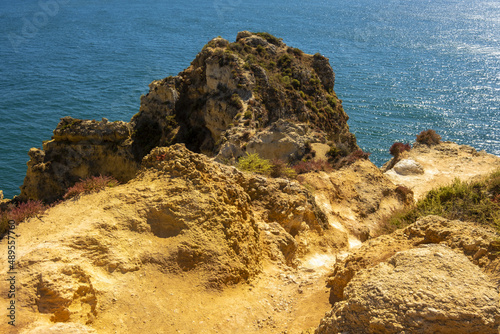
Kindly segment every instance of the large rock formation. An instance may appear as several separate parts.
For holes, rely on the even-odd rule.
[[[349,132],[348,117],[334,91],[334,74],[327,58],[320,55],[308,55],[297,49],[286,46],[282,41],[266,33],[241,32],[233,44],[219,37],[210,41],[196,57],[189,67],[175,76],[151,82],[149,94],[141,97],[140,111],[128,122],[100,122],[63,118],[54,131],[53,139],[43,144],[43,149],[30,149],[27,175],[21,193],[21,199],[39,199],[50,202],[62,196],[67,188],[82,178],[102,174],[112,175],[123,183],[130,180],[138,169],[141,159],[155,147],[183,143],[192,151],[218,157],[218,161],[233,162],[246,153],[257,153],[264,158],[294,161],[301,159],[313,143],[327,144],[338,152],[339,158],[358,149],[354,135]]]
[[[131,152],[131,137],[132,130],[130,124],[123,122],[94,121],[74,119],[70,117],[63,117],[55,130],[52,139],[43,143],[43,149],[32,148],[29,152],[30,159],[26,176],[22,187],[20,196],[22,200],[32,199],[52,202],[60,198],[65,193],[66,189],[82,179],[95,175],[111,175],[121,182],[125,182],[131,179],[136,173],[139,163],[135,161]]]
[[[140,316],[146,317],[147,312],[154,312],[156,327],[165,317],[175,320],[170,298],[159,292],[164,298],[157,302],[153,292],[145,293],[143,285],[150,289],[169,286],[168,291],[186,290],[189,295],[192,289],[220,288],[251,280],[261,271],[265,262],[293,269],[315,244],[313,240],[321,240],[321,248],[335,251],[347,245],[347,235],[336,231],[329,231],[327,219],[310,194],[297,183],[282,179],[269,179],[214,162],[204,155],[194,153],[179,144],[165,148],[155,148],[144,158],[138,175],[126,184],[111,188],[96,194],[85,195],[64,202],[48,210],[44,217],[22,223],[16,230],[19,237],[17,242],[22,245],[16,261],[18,289],[16,296],[19,328],[34,334],[50,328],[49,323],[65,323],[61,330],[75,328],[84,332],[85,326],[99,328],[99,333],[138,331],[145,327],[132,322],[126,314],[117,315],[117,309],[124,310],[137,305],[130,299],[130,292],[140,295]],[[1,261],[2,280],[8,271],[7,261]],[[1,284],[1,298],[7,298],[6,284]],[[0,313],[5,318],[5,307]],[[185,312],[193,311],[182,307]]]
[[[337,311],[341,313],[350,309],[350,297],[348,288],[351,282],[361,275],[358,283],[366,279],[368,275],[375,272],[369,268],[387,268],[378,265],[389,262],[397,253],[414,254],[405,252],[423,245],[433,245],[440,244],[467,258],[470,264],[462,268],[464,260],[460,260],[453,254],[451,262],[457,261],[455,271],[459,272],[468,277],[473,276],[478,277],[484,282],[490,282],[497,292],[500,280],[497,268],[500,263],[500,257],[498,252],[500,245],[497,240],[497,234],[489,228],[466,222],[458,221],[452,221],[436,216],[428,216],[407,227],[390,235],[382,236],[367,242],[347,256],[336,263],[328,284],[331,288],[330,300],[334,305],[334,309],[324,320],[318,333],[329,333],[335,331],[328,331],[333,322],[337,323],[335,315]],[[343,323],[341,332],[345,331],[350,333],[363,332],[369,333],[398,332],[398,327],[381,329],[376,326],[378,314],[394,312],[387,308],[396,307],[405,312],[409,310],[406,300],[401,301],[396,299],[387,299],[387,305],[375,304],[371,305],[373,321],[363,321],[366,328],[362,330],[344,324],[344,320],[337,320]],[[451,285],[448,289],[439,292],[441,299],[455,303],[457,295],[464,294],[463,306],[477,308],[472,299],[468,300],[473,294],[465,293]],[[436,315],[438,319],[445,321],[460,321],[466,318],[447,311]],[[415,322],[416,326],[412,332],[419,332],[434,331],[424,326],[431,326],[434,320],[430,318],[419,323]],[[430,270],[427,280],[441,281],[442,275],[435,271]],[[400,320],[390,319],[385,319],[385,324],[397,323],[405,326],[401,321],[408,321],[401,314]],[[462,324],[466,330],[459,333],[483,333],[479,330]],[[492,328],[498,329],[497,317],[493,322],[488,324],[486,332],[491,332]],[[405,285],[404,289],[417,289],[435,291],[425,286],[418,286],[419,282],[411,288]],[[426,268],[420,271],[427,275],[430,266],[426,263],[421,265],[413,264],[418,268]],[[441,309],[431,305],[437,301],[423,300],[421,305],[432,308]],[[364,312],[361,309],[348,311],[360,315]],[[403,268],[394,268],[393,271],[408,272]],[[390,291],[389,295],[397,296],[399,291]],[[473,272],[466,273],[467,269],[471,271],[473,267],[478,268]],[[393,277],[397,286],[400,278]],[[452,304],[440,306],[449,309]],[[435,258],[430,256],[426,261],[431,261]],[[436,264],[445,260],[438,258]],[[375,280],[379,279],[378,274],[373,276]],[[426,314],[423,307],[419,312]],[[483,280],[481,272],[487,277]],[[369,328],[371,323],[375,324],[373,328]],[[454,329],[456,325],[448,324]],[[446,279],[451,278],[447,274]],[[497,301],[494,307],[498,307]]]
[[[500,312],[498,290],[494,283],[463,255],[453,251],[446,246],[431,244],[398,253],[373,268],[360,271],[347,286],[344,292],[345,300],[335,304],[332,311],[323,319],[316,333],[407,333],[496,334],[500,323]]]
[[[262,33],[255,34],[245,31],[238,34],[236,42],[231,43],[221,38],[215,38],[207,44],[188,68],[176,76],[153,82],[147,95],[142,97],[140,112],[131,120],[137,130],[134,137],[137,142],[145,141],[154,145],[164,145],[174,142],[184,142],[189,149],[224,159],[238,158],[247,150],[269,158],[298,159],[304,154],[306,142],[331,142],[332,146],[339,146],[346,154],[357,149],[356,140],[349,130],[347,123],[348,118],[334,92],[334,74],[327,58],[317,54],[313,56],[287,46],[280,40],[268,34]],[[136,154],[144,154],[144,147],[137,147]]]

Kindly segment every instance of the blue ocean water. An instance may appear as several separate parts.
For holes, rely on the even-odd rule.
[[[350,117],[349,124],[361,147],[372,153],[371,160],[380,165],[390,157],[388,150],[393,141],[413,142],[416,134],[429,128],[435,129],[443,138],[500,155],[500,2],[496,0],[361,0],[349,1],[331,0],[273,1],[211,0],[207,1],[179,0],[162,1],[156,0],[17,0],[0,2],[0,187],[8,198],[17,195],[26,172],[27,152],[32,147],[41,147],[42,141],[49,139],[60,118],[68,115],[79,118],[121,120],[127,121],[139,110],[139,97],[148,91],[148,84],[153,80],[176,74],[187,67],[206,42],[219,35],[233,42],[239,30],[266,31],[282,38],[288,45],[300,48],[309,53],[320,52],[329,58],[336,74],[336,91]]]

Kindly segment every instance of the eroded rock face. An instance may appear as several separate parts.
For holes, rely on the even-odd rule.
[[[25,200],[31,199],[51,202],[57,200],[65,193],[66,189],[82,179],[95,175],[111,175],[121,182],[125,182],[134,177],[139,165],[132,157],[130,137],[132,131],[130,125],[124,122],[108,122],[105,118],[101,122],[96,121],[82,120],[64,117],[54,131],[53,139],[43,144],[43,150],[35,148],[30,149],[29,153],[30,159],[27,172],[21,191],[20,199]]]
[[[315,333],[450,333],[498,333],[500,317],[498,290],[488,277],[483,273],[464,256],[442,245],[431,244],[398,253],[383,263],[371,268],[360,271],[347,286],[345,290],[345,300],[335,304],[333,309],[322,321]]]
[[[397,231],[389,235],[384,235],[368,241],[345,258],[335,264],[331,277],[327,285],[331,288],[330,301],[334,303],[345,299],[344,289],[357,273],[366,268],[370,268],[388,259],[398,252],[409,250],[423,244],[444,244],[456,251],[465,255],[471,261],[478,266],[495,282],[500,283],[500,276],[495,268],[500,264],[500,257],[498,252],[500,245],[495,232],[474,223],[450,220],[437,216],[428,216],[420,219],[415,223],[402,230]]]
[[[376,234],[381,220],[395,210],[402,208],[413,203],[413,197],[411,192],[407,194],[402,193],[397,186],[390,182],[374,164],[368,160],[361,159],[352,164],[341,169],[327,173],[310,173],[299,175],[298,180],[312,189],[316,201],[328,215],[330,225],[341,230],[345,228],[351,236],[364,241]]]
[[[182,142],[191,150],[219,156],[219,160],[236,159],[247,151],[258,153],[263,156],[288,160],[300,159],[304,152],[304,142],[330,142],[348,153],[358,148],[354,137],[349,131],[346,115],[339,100],[333,90],[335,77],[328,59],[318,54],[312,56],[290,47],[271,35],[241,32],[233,44],[221,38],[215,38],[207,44],[188,68],[176,76],[153,82],[147,95],[142,97],[140,111],[131,121],[136,130],[133,141],[153,140],[156,145],[167,145],[174,142]],[[300,128],[300,131],[283,131],[284,121],[288,122],[288,128]],[[145,153],[138,148],[137,154]]]
[[[22,236],[23,249],[16,262],[19,282],[18,311],[24,315],[19,326],[29,333],[37,333],[43,330],[73,330],[84,333],[104,317],[116,317],[115,307],[130,308],[130,289],[124,281],[131,280],[145,301],[152,298],[139,287],[145,273],[165,282],[188,277],[199,287],[222,289],[227,286],[249,281],[260,272],[264,261],[269,261],[288,268],[297,267],[301,256],[314,244],[309,238],[314,235],[318,240],[328,232],[328,222],[310,194],[296,182],[283,179],[270,179],[217,163],[204,155],[191,152],[184,145],[176,144],[169,147],[155,148],[143,160],[137,176],[129,182],[95,194],[83,195],[55,206],[41,219],[35,218],[20,225],[16,231]],[[320,240],[323,247],[332,249],[345,247],[347,240],[346,234],[337,233],[326,240]],[[7,273],[6,260],[1,267],[3,278]],[[124,283],[123,289],[115,287]],[[8,296],[3,289],[1,296]]]

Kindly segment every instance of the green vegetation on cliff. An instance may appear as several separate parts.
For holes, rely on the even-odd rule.
[[[413,223],[422,217],[429,215],[437,215],[448,219],[477,222],[477,223],[494,227],[500,231],[500,169],[493,173],[483,179],[478,181],[466,182],[456,179],[453,184],[432,190],[413,207],[401,212],[397,212],[390,218],[389,222],[392,227],[401,228]]]

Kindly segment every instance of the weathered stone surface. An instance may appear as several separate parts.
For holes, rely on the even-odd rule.
[[[331,312],[327,314],[316,331],[317,334],[328,333],[447,333],[452,334],[469,333],[497,333],[500,320],[498,289],[480,269],[471,263],[464,255],[455,252],[445,246],[432,244],[397,253],[385,262],[371,268],[360,271],[345,288],[345,300],[335,304]]]
[[[15,231],[21,236],[18,242],[23,245],[16,261],[19,293],[16,297],[19,313],[24,315],[17,328],[35,331],[52,330],[50,323],[60,322],[100,328],[99,333],[112,333],[110,320],[117,317],[126,322],[130,317],[117,313],[116,308],[128,309],[134,305],[130,290],[140,294],[140,314],[147,316],[142,304],[147,303],[147,312],[159,313],[154,290],[178,280],[181,289],[222,289],[230,285],[252,281],[262,270],[264,263],[292,269],[297,267],[302,256],[318,245],[325,249],[339,249],[347,244],[347,236],[341,232],[322,240],[329,232],[327,220],[309,192],[296,182],[283,179],[271,179],[217,163],[204,155],[193,153],[179,143],[168,147],[155,148],[144,158],[137,176],[125,184],[63,202],[51,208],[41,217],[24,222]],[[162,304],[169,315],[172,297],[162,295]],[[0,262],[2,280],[8,273],[7,261]],[[0,285],[0,298],[6,298],[8,285]],[[131,319],[126,328],[140,328]],[[151,289],[147,294],[142,289],[144,283]],[[185,285],[185,277],[195,282]],[[122,329],[119,324],[113,324],[114,330]],[[143,278],[144,274],[149,276],[146,284]],[[149,283],[153,277],[158,283]],[[5,316],[6,308],[0,315]],[[35,326],[37,320],[43,321]]]
[[[393,183],[403,185],[413,190],[415,196],[415,200],[422,198],[428,191],[434,188],[450,184],[457,178],[463,181],[468,181],[475,177],[485,176],[500,168],[500,157],[484,152],[478,152],[472,147],[465,145],[461,145],[451,142],[443,142],[439,144],[430,146],[416,143],[410,151],[406,151],[401,154],[400,159],[407,160],[413,160],[422,167],[423,173],[402,174],[391,167],[397,164],[394,158],[387,162],[381,169],[385,174]]]
[[[349,152],[358,149],[356,142],[347,125],[347,116],[333,90],[335,77],[328,59],[318,54],[313,56],[305,54],[299,50],[288,47],[281,41],[269,34],[256,34],[244,31],[238,34],[236,42],[231,43],[221,38],[215,38],[207,44],[188,68],[176,76],[154,82],[150,87],[150,92],[141,98],[141,110],[131,121],[136,130],[133,141],[140,141],[144,136],[157,147],[181,141],[191,150],[209,155],[218,155],[220,161],[236,159],[248,152],[256,152],[269,158],[301,159],[305,142],[323,142],[330,141]],[[303,129],[298,132],[275,131],[286,123]],[[165,120],[170,117],[175,117],[175,125],[167,125]],[[276,146],[274,153],[269,146]],[[315,131],[319,136],[310,136]]]
[[[327,286],[331,287],[330,299],[333,304],[344,299],[344,288],[359,271],[376,265],[385,261],[398,252],[408,250],[422,244],[443,244],[468,257],[470,261],[477,265],[495,282],[500,285],[500,276],[496,268],[500,265],[500,245],[497,241],[497,236],[495,232],[489,229],[470,222],[453,221],[437,216],[428,216],[420,219],[415,223],[402,230],[398,230],[390,235],[385,235],[369,240],[346,257],[335,264],[332,274]]]
[[[287,46],[279,39],[268,34],[241,32],[233,44],[222,38],[212,39],[196,57],[190,66],[176,76],[154,81],[149,85],[149,93],[141,97],[140,111],[132,117],[130,123],[80,120],[69,117],[63,118],[54,131],[54,139],[43,144],[43,150],[31,149],[28,170],[21,192],[21,200],[38,199],[51,202],[60,198],[70,186],[81,179],[101,174],[112,176],[123,182],[130,180],[136,172],[142,158],[154,148],[183,142],[190,151],[218,157],[218,161],[233,162],[248,152],[255,152],[267,158],[297,161],[304,156],[306,143],[329,143],[340,148],[347,154],[359,148],[347,124],[348,117],[334,91],[334,74],[327,58],[318,54],[313,56]]]
[[[131,179],[137,171],[139,165],[133,159],[130,148],[130,137],[131,129],[128,123],[120,122],[108,122],[105,118],[101,122],[75,119],[66,116],[60,122],[54,131],[53,139],[43,144],[43,150],[35,148],[30,149],[29,153],[30,159],[26,176],[21,190],[20,199],[25,200],[31,199],[49,202],[57,200],[65,193],[66,189],[82,179],[96,175],[111,175],[121,182],[125,182]]]
[[[414,160],[410,159],[403,159],[398,162],[394,165],[393,170],[397,173],[401,175],[417,175],[425,173],[423,168],[419,163]]]
[[[329,224],[338,229],[348,231],[353,238],[353,242],[365,241],[377,232],[380,220],[394,211],[414,202],[411,194],[407,197],[400,193],[397,186],[390,182],[374,164],[367,160],[359,160],[354,163],[341,169],[327,173],[310,173],[299,175],[298,179],[312,190],[316,201],[329,217]]]

